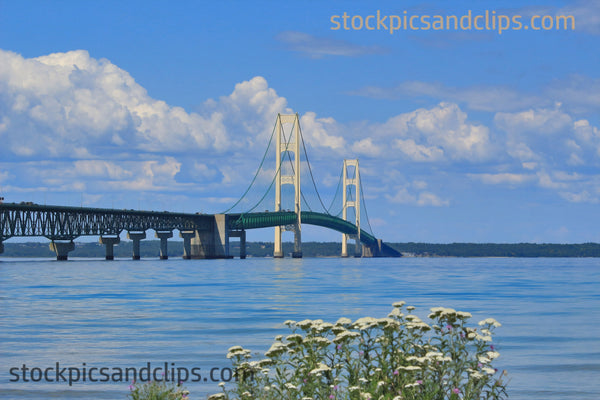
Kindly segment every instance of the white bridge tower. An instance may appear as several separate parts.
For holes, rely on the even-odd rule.
[[[348,220],[347,216],[348,208],[354,208],[355,220],[354,222],[357,227],[357,231],[356,234],[342,234],[342,257],[348,257],[347,241],[351,238],[355,240],[355,257],[360,257],[362,254],[362,248],[360,240],[360,208],[360,176],[358,159],[345,159],[343,169],[343,212],[342,216],[344,220]],[[352,186],[354,186],[355,197],[353,199],[349,194]],[[349,177],[349,167],[354,167],[354,172],[353,177]]]
[[[276,152],[276,175],[275,212],[281,211],[281,185],[290,184],[294,185],[295,191],[294,210],[296,214],[296,219],[295,223],[287,226],[275,226],[274,258],[284,258],[282,246],[282,231],[286,230],[294,232],[294,250],[291,257],[298,258],[302,258],[301,241],[301,203],[300,180],[300,126],[298,113],[295,114],[278,114],[276,121],[276,133],[277,137]],[[282,171],[284,163],[281,157],[291,157],[292,152],[294,157],[293,170],[290,174]],[[292,130],[287,138],[283,126],[285,124],[293,124]]]

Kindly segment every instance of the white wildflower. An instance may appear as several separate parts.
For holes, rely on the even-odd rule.
[[[340,317],[336,323],[336,325],[348,325],[352,323],[352,322],[349,318],[343,317]]]
[[[485,342],[490,342],[492,341],[492,337],[490,336],[482,336],[478,334],[476,335],[476,339]]]
[[[284,352],[287,350],[287,346],[281,342],[276,342],[271,345],[271,346],[269,350],[265,353],[265,356],[270,357]]]
[[[489,351],[486,353],[488,358],[491,360],[498,358],[500,355],[500,353],[495,351]]]
[[[415,383],[408,384],[403,387],[408,388],[420,386],[421,383],[419,382],[413,382]]]
[[[469,370],[469,374],[471,378],[476,379],[480,379],[484,377],[480,372],[470,369]]]
[[[337,344],[345,341],[352,338],[358,337],[361,335],[357,332],[349,331],[344,331],[336,336],[333,340],[333,342]]]
[[[486,364],[490,362],[491,360],[488,358],[484,356],[478,356],[478,359],[479,363],[484,364]]]
[[[305,319],[305,320],[297,322],[296,321],[296,325],[303,329],[307,329],[311,327],[313,323],[313,321],[309,319]]]
[[[303,339],[303,336],[299,334],[292,334],[286,337],[287,342],[288,341],[292,341],[301,343]]]
[[[284,323],[284,325],[286,325],[290,327],[293,325],[296,325],[296,321],[290,320],[286,320]]]
[[[421,321],[415,323],[411,322],[410,322],[406,324],[406,328],[411,329],[420,329],[426,331],[427,331],[431,329],[431,327],[425,323]]]
[[[319,324],[319,326],[318,326],[320,331],[325,331],[330,329],[333,328],[334,325],[330,323],[326,322],[322,322],[324,323]]]
[[[488,318],[484,320],[483,320],[478,323],[480,326],[487,325],[491,325],[495,327],[500,327],[501,325],[500,323],[493,318]]]
[[[377,319],[370,317],[364,317],[359,319],[354,322],[353,326],[360,329],[361,330],[365,330],[370,328],[376,326],[378,322]]]
[[[394,303],[391,305],[395,308],[399,308],[403,307],[406,303],[405,301],[399,301]]]
[[[288,382],[288,383],[285,384],[285,387],[289,390],[297,390],[297,387],[292,384]]]
[[[225,382],[221,382],[217,385],[220,387],[224,387],[225,386]]]
[[[393,318],[393,317],[400,318],[404,316],[405,315],[401,312],[400,308],[394,308],[388,315],[388,317]]]
[[[330,344],[332,342],[328,339],[323,337],[314,337],[306,340],[306,342],[315,343],[316,343],[321,346],[326,346]]]
[[[496,371],[495,370],[495,369],[488,367],[484,367],[483,366],[482,371],[490,375],[494,375]]]
[[[258,363],[258,366],[262,367],[267,366],[272,364],[274,362],[271,359],[267,358],[262,360],[261,359]]]
[[[441,313],[440,316],[444,316],[448,315],[449,316],[453,316],[457,314],[456,310],[451,308],[444,308]]]
[[[409,311],[412,311],[416,309],[416,307],[412,306],[408,306],[405,308]]]
[[[232,358],[236,356],[242,356],[248,358],[250,358],[251,351],[246,349],[244,349],[240,346],[234,346],[230,348],[229,348],[228,352],[226,356],[228,359]]]
[[[421,370],[421,367],[417,366],[413,366],[412,365],[408,366],[400,366],[397,368],[403,370],[408,371],[416,371]]]
[[[320,362],[316,368],[310,371],[310,374],[315,374],[323,372],[326,372],[331,370],[331,368],[325,364],[321,363]]]

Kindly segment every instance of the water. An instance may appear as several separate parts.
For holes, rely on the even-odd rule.
[[[74,383],[12,382],[11,368],[54,368],[57,362],[63,367],[82,368],[142,368],[151,362],[151,368],[162,367],[166,361],[169,368],[200,368],[201,382],[185,384],[194,399],[205,399],[207,394],[219,391],[216,383],[210,382],[210,370],[216,378],[231,365],[224,355],[230,346],[237,345],[264,352],[277,334],[289,332],[282,322],[288,319],[320,318],[334,323],[339,317],[386,316],[394,301],[403,300],[417,307],[416,314],[425,319],[430,307],[445,306],[472,313],[474,322],[492,316],[504,325],[497,330],[496,339],[501,356],[495,366],[510,373],[509,394],[511,399],[550,399],[597,400],[600,396],[600,262],[596,259],[468,259],[446,258],[362,259],[324,259],[170,260],[112,261],[82,259],[65,262],[1,258],[0,266],[0,399],[126,399],[129,383],[78,382]],[[49,370],[49,379],[55,378],[55,370]]]

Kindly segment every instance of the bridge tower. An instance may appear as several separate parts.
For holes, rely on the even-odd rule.
[[[300,181],[300,126],[298,114],[278,114],[276,121],[276,133],[277,138],[276,149],[276,172],[275,205],[275,212],[281,211],[281,185],[290,184],[294,185],[295,191],[294,210],[297,217],[296,221],[293,225],[287,226],[275,226],[274,258],[280,258],[284,257],[282,246],[282,231],[286,230],[290,230],[294,232],[294,250],[291,257],[298,258],[302,258],[301,241],[301,204]],[[292,173],[286,173],[282,171],[284,163],[281,157],[291,157],[290,153],[294,153],[294,165]],[[283,126],[285,124],[293,124],[292,130],[287,138]]]
[[[354,208],[355,220],[354,222],[357,227],[357,233],[352,235],[348,234],[342,234],[342,257],[348,257],[347,241],[351,238],[355,240],[355,257],[359,257],[362,253],[361,249],[360,234],[361,229],[360,226],[360,176],[358,159],[344,159],[343,172],[343,212],[342,216],[344,220],[348,220],[347,212],[349,208]],[[353,185],[355,197],[349,196],[349,190]],[[349,176],[349,167],[354,167],[354,173],[352,177]]]

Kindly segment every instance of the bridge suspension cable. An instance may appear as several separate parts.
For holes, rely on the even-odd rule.
[[[338,211],[334,209],[342,187],[343,175],[343,167],[340,173],[335,193],[330,205],[326,206],[320,193],[316,182],[300,124],[298,123],[299,135],[302,145],[302,149],[308,168],[309,176],[316,194],[319,202],[325,214],[333,216],[340,217],[343,211],[343,206]],[[277,176],[282,170],[284,163],[289,162],[291,169],[293,175],[295,171],[294,163],[288,150],[293,132],[294,127],[287,133],[282,123],[282,133],[285,143],[285,149],[282,150],[287,154],[279,160],[277,167],[268,187],[265,192],[257,202],[250,207],[243,210],[240,214],[244,214],[252,212],[262,204],[271,191],[276,181]],[[240,204],[246,199],[252,188],[255,184],[261,171],[264,171],[263,167],[273,143],[273,139],[277,128],[277,120],[273,127],[268,144],[260,163],[250,183],[242,195],[233,205],[222,213],[228,213]],[[373,231],[366,207],[366,205],[362,183],[361,181],[359,191],[356,195],[361,197],[361,208],[363,209],[369,231],[372,235]],[[309,212],[313,210],[304,192],[300,189],[300,194],[303,202]],[[353,200],[353,194],[349,192],[350,199]],[[353,174],[356,175],[356,169]]]
[[[245,197],[249,192],[251,188],[254,184],[262,168],[273,140],[277,124],[277,121],[274,125],[268,145],[260,164],[250,184],[239,200],[234,203],[230,208],[223,212],[224,215],[229,212],[237,206]],[[249,213],[253,211],[260,205],[270,192],[272,188],[275,183],[277,176],[281,169],[283,163],[284,162],[280,161],[271,181],[269,186],[261,198],[250,208],[242,212],[241,214]],[[286,154],[289,146],[289,142],[290,141],[286,140],[286,145],[285,150]],[[284,134],[285,137],[285,131]]]
[[[266,158],[272,142],[275,131],[275,127],[274,125],[268,144],[267,149],[266,149],[260,164],[252,180],[246,190],[238,200],[228,209],[223,212],[224,215],[229,212],[239,204],[245,197],[249,192],[256,180],[263,165]],[[273,181],[276,179],[274,177]]]

